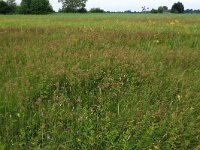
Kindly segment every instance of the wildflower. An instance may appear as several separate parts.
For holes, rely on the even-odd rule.
[[[190,110],[194,110],[193,106],[192,108],[191,106]]]
[[[156,40],[155,43],[159,44],[161,42],[158,40]]]
[[[82,116],[78,118],[78,122],[82,123],[83,121],[83,117]]]
[[[157,145],[154,145],[155,150],[156,149],[159,149]]]
[[[44,117],[44,113],[42,111],[40,114],[41,117]]]
[[[174,20],[176,21],[174,22],[178,24],[180,22],[178,20]]]
[[[177,97],[180,102],[181,100],[181,96],[179,94]]]
[[[47,134],[47,140],[50,140],[51,139],[51,135],[49,134]]]
[[[19,117],[21,117],[20,113],[17,113],[17,117],[21,118]]]
[[[79,129],[76,133],[77,135],[81,135],[79,134],[81,133]]]
[[[81,139],[78,138],[77,141],[80,142],[81,142]]]
[[[170,25],[174,25],[175,23],[174,22],[170,22]]]
[[[76,101],[76,103],[79,103],[77,104],[81,103],[81,97],[79,96]]]

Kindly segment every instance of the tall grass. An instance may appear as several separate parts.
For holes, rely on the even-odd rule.
[[[146,15],[106,14],[102,15],[96,14],[79,15],[75,14],[67,15],[29,16],[0,16],[0,109],[0,149],[200,149],[200,139],[200,60],[200,20],[198,15]]]

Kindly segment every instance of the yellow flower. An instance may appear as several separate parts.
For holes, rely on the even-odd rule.
[[[81,139],[78,138],[77,141],[80,142],[81,142]]]
[[[179,94],[177,97],[180,102],[181,100],[181,96]]]
[[[20,118],[21,117],[20,113],[15,114],[18,115],[16,116]]]
[[[178,20],[174,20],[176,21],[174,22],[178,24],[180,22]]]
[[[159,147],[155,145],[154,146],[155,149],[159,149]]]
[[[154,41],[158,44],[161,42],[158,40]]]

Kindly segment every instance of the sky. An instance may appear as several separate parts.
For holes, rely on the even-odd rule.
[[[150,8],[148,9],[157,8],[160,6],[168,6],[168,8],[172,8],[171,7],[175,2],[179,1],[183,3],[185,7],[185,9],[200,9],[200,0],[88,0],[86,7],[88,10],[95,7],[98,7],[105,10],[106,11],[123,11],[127,10],[136,11],[140,11],[143,9],[140,7],[145,6]],[[59,1],[57,0],[49,0],[53,7],[55,11],[62,7],[62,4],[57,2]],[[18,4],[19,4],[21,0],[16,0]]]

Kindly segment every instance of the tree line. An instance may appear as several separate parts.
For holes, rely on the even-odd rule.
[[[0,0],[0,14],[46,14],[54,12],[54,11],[50,3],[49,4],[49,0],[22,0],[19,6],[17,5],[15,0],[5,0],[7,1]]]
[[[53,8],[50,3],[49,0],[22,0],[20,4],[21,5],[17,5],[15,0],[0,0],[0,14],[45,14],[52,13],[54,12]],[[86,13],[87,11],[86,6],[87,0],[58,0],[58,2],[62,3],[62,7],[59,11],[59,12],[66,13]],[[146,6],[142,7],[142,12],[159,13],[200,13],[200,10],[194,10],[190,9],[184,10],[184,6],[181,2],[177,2],[172,5],[171,9],[167,9],[169,8],[166,6],[161,6],[157,8],[159,9],[152,9],[150,12],[148,7],[146,10]],[[106,12],[102,9],[98,8],[93,8],[88,12],[95,13],[101,13]],[[125,13],[132,13],[132,11],[130,10],[126,10]]]
[[[0,14],[45,14],[52,13],[54,12],[53,8],[50,3],[49,0],[22,0],[20,4],[21,5],[17,5],[15,0],[0,0]],[[86,13],[87,11],[85,7],[86,7],[86,4],[87,0],[58,0],[58,2],[62,3],[62,7],[59,11],[59,12],[68,13]],[[104,10],[99,8],[92,8],[90,11],[90,12],[95,13],[101,12],[100,13],[104,12]]]
[[[162,13],[166,12],[177,13],[184,13],[184,5],[180,2],[175,3],[173,4],[171,9],[169,10],[167,6],[161,6],[157,8],[159,9],[153,9],[149,12],[154,13]]]

